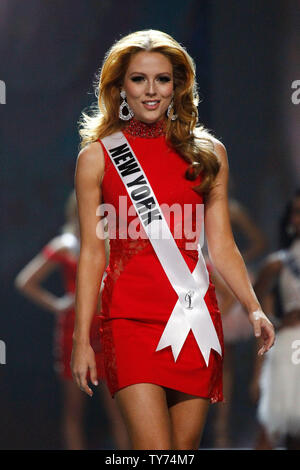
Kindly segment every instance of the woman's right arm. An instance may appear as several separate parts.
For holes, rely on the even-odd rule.
[[[105,246],[101,218],[95,214],[102,201],[101,183],[104,172],[104,155],[101,145],[96,142],[87,146],[79,153],[76,164],[75,177],[75,185],[80,231],[80,253],[77,267],[75,305],[75,323],[73,335],[73,346],[71,366],[74,379],[78,386],[89,395],[93,395],[92,390],[88,387],[86,376],[89,368],[92,382],[97,386],[97,373],[94,352],[90,345],[90,326],[97,307],[100,286],[106,264],[105,253]]]

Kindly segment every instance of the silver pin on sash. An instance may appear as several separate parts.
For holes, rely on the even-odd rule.
[[[189,290],[186,294],[185,297],[185,301],[188,302],[188,306],[185,308],[189,309],[193,309],[193,306],[191,305],[192,301],[192,297],[194,293],[194,291],[193,290]]]

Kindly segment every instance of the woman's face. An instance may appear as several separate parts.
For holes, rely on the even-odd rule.
[[[298,236],[300,236],[300,197],[296,197],[293,202],[291,214],[291,218],[290,219],[291,223],[295,229]]]
[[[163,118],[171,101],[173,93],[173,68],[169,59],[161,53],[141,51],[132,56],[124,78],[123,86],[122,88],[126,91],[127,101],[130,107],[134,111],[135,118],[146,123],[153,123]]]

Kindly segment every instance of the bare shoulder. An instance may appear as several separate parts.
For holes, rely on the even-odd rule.
[[[223,167],[228,167],[228,157],[227,150],[224,144],[219,140],[213,136],[211,136],[211,140],[212,140],[214,146],[214,150],[216,155],[219,160],[219,161]]]
[[[206,140],[210,141],[213,145],[213,150],[215,154],[221,165],[226,166],[224,167],[228,166],[228,157],[226,148],[224,144],[219,140],[211,133],[210,134],[209,130],[203,127],[196,127],[194,130],[194,134],[197,138]]]
[[[85,176],[96,177],[97,181],[101,183],[104,172],[105,165],[105,161],[104,154],[101,144],[98,142],[93,142],[84,147],[79,153],[77,157],[76,168],[76,173],[84,174]]]

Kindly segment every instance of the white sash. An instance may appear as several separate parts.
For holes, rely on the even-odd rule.
[[[167,323],[156,349],[158,351],[170,345],[172,349],[175,362],[191,328],[194,335],[207,366],[208,366],[211,348],[215,350],[222,356],[221,345],[204,298],[209,285],[209,276],[199,242],[197,246],[198,250],[198,259],[195,269],[191,273],[175,241],[148,180],[137,158],[125,136],[121,131],[101,139],[130,197],[145,231],[168,278],[178,297],[177,301]]]

